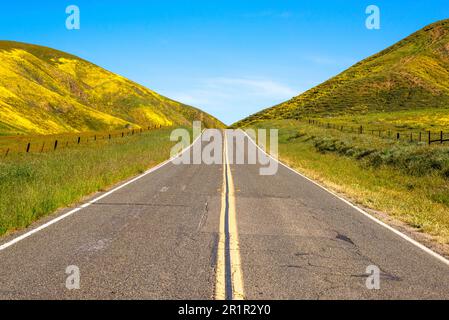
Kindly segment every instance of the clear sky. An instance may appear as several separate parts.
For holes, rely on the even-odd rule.
[[[72,53],[144,85],[164,95],[201,108],[229,124],[250,114],[288,99],[324,81],[362,59],[383,49],[428,24],[449,17],[449,0],[374,0],[370,1],[356,0],[188,0],[104,1],[98,0],[44,1],[26,1],[2,2],[0,13],[0,39],[19,41],[44,45]],[[65,10],[68,5],[78,5],[81,13],[81,29],[68,31],[65,26],[66,15]],[[381,9],[381,30],[367,30],[365,8],[373,3]]]

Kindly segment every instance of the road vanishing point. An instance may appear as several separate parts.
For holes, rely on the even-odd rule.
[[[449,262],[406,236],[369,216],[361,210],[285,166],[280,165],[276,174],[271,176],[260,176],[258,164],[235,165],[229,157],[247,149],[229,151],[230,146],[223,142],[223,165],[192,164],[176,165],[168,161],[106,192],[98,194],[74,208],[69,208],[43,219],[29,229],[11,235],[0,241],[0,299],[217,299],[222,300],[299,299],[449,299]],[[68,266],[79,267],[80,289],[70,290],[66,287]],[[369,289],[366,284],[368,266],[376,266],[380,269],[379,281],[380,289]],[[246,144],[254,143],[245,135]],[[200,138],[193,143],[203,144]],[[191,147],[183,152],[193,152]]]

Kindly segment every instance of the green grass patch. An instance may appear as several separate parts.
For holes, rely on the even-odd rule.
[[[0,235],[29,226],[34,221],[53,212],[59,208],[78,202],[85,196],[98,191],[103,190],[125,179],[143,172],[149,168],[167,159],[170,154],[170,150],[174,143],[169,140],[171,129],[164,128],[118,139],[107,140],[97,144],[87,144],[46,153],[15,154],[7,157],[0,157]]]
[[[281,160],[334,190],[347,196],[355,202],[364,206],[387,213],[425,233],[432,235],[441,243],[449,244],[449,147],[406,144],[365,135],[342,133],[337,130],[323,129],[305,125],[301,122],[293,120],[259,122],[258,127],[271,128],[279,128],[279,153]]]
[[[144,133],[151,130],[155,130],[160,127],[153,126],[142,129],[127,129],[108,131],[90,131],[78,133],[47,134],[45,135],[26,135],[4,136],[0,136],[0,157],[19,153],[27,153],[28,144],[30,144],[29,153],[38,153],[51,152],[55,151],[55,141],[57,141],[57,150],[83,146],[87,145],[93,148],[110,143],[110,140],[123,139],[123,138]]]
[[[389,131],[393,134],[397,132],[405,134],[405,140],[409,136],[406,134],[411,132],[416,133],[420,132],[425,133],[430,130],[433,134],[437,134],[441,131],[447,132],[449,127],[449,121],[448,108],[424,108],[424,109],[384,112],[374,112],[361,115],[354,114],[342,115],[325,118],[319,118],[323,123],[333,125],[339,127],[343,126],[346,132],[350,128],[358,129],[362,125],[365,132],[376,131],[381,130],[383,137]],[[414,139],[417,139],[416,134]],[[424,134],[424,141],[426,137]]]

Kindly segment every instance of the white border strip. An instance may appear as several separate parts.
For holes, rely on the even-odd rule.
[[[179,153],[175,156],[148,170],[142,174],[113,189],[90,201],[42,225],[30,231],[23,234],[4,244],[0,245],[0,252],[11,246],[46,228],[66,218],[83,209],[88,207],[93,204],[117,191],[133,183],[147,175],[157,170],[170,163],[188,150],[202,137],[202,132],[192,143],[192,144],[184,149]]]
[[[341,197],[332,191],[323,186],[317,182],[311,179],[273,157],[261,148],[257,144],[246,132],[242,130],[244,133],[252,143],[269,157],[277,162],[284,167],[293,172],[324,190],[342,201],[373,221],[394,233],[403,239],[407,241],[440,261],[449,266],[449,260],[408,236],[376,218],[347,200]]]

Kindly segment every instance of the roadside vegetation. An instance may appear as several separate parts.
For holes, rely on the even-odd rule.
[[[429,25],[390,47],[357,63],[348,69],[319,85],[283,103],[261,111],[235,123],[233,127],[256,127],[279,128],[280,140],[279,152],[282,160],[336,191],[344,194],[355,202],[369,208],[386,213],[435,238],[441,243],[449,244],[449,141],[449,100],[449,18]]]
[[[321,182],[337,192],[344,194],[353,201],[368,208],[386,213],[422,232],[432,235],[438,242],[449,244],[449,144],[427,146],[426,144],[410,143],[361,134],[342,132],[338,130],[321,128],[295,120],[274,120],[257,123],[253,127],[279,128],[279,155],[282,160],[312,178]]]
[[[345,126],[347,125],[355,127],[363,126],[368,130],[380,130],[384,132],[389,130],[393,132],[416,132],[420,131],[424,132],[429,131],[436,133],[442,130],[447,132],[449,127],[449,105],[444,108],[427,108],[411,110],[384,112],[373,112],[362,114],[351,114],[335,116],[327,118],[321,118],[322,122],[334,124],[337,126]]]
[[[144,129],[125,129],[110,131],[91,131],[76,133],[67,133],[40,135],[26,135],[4,136],[0,136],[0,157],[6,157],[20,153],[38,153],[53,152],[58,150],[89,145],[92,147],[108,144],[114,140],[136,135],[140,135],[148,131],[159,129],[162,128],[159,126],[148,127]]]
[[[13,154],[6,157],[0,156],[0,235],[29,226],[32,222],[53,212],[59,208],[68,206],[79,201],[85,196],[105,189],[125,179],[143,172],[149,168],[169,158],[171,147],[175,144],[168,139],[172,128],[163,128],[125,137],[118,139],[104,140],[98,143],[82,144],[71,147],[50,152]]]

